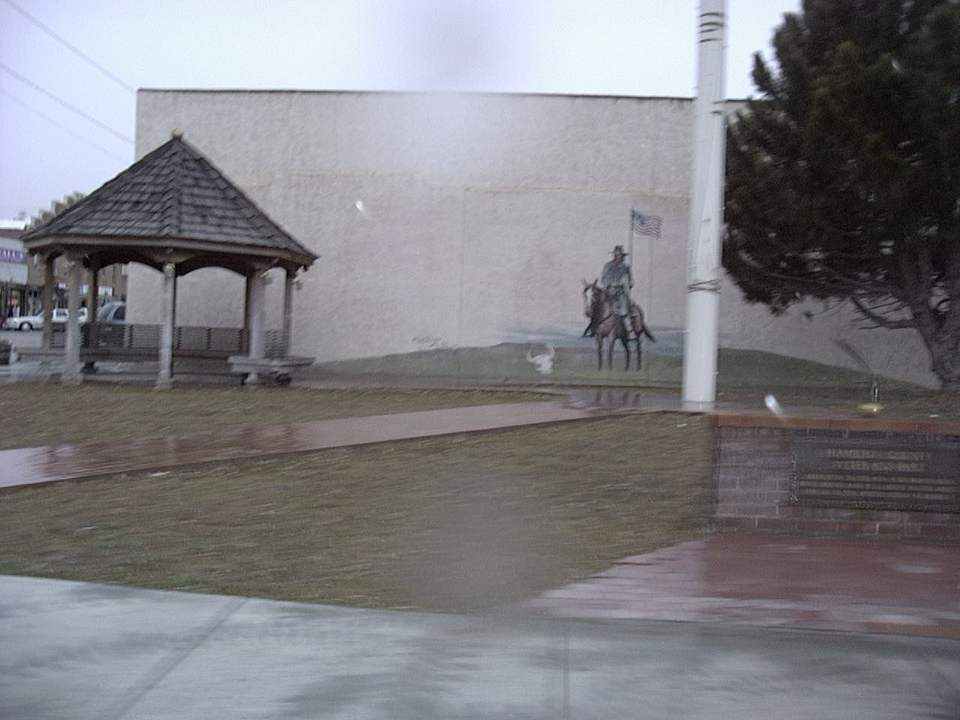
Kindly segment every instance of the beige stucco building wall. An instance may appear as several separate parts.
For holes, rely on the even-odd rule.
[[[636,297],[668,346],[671,335],[677,343],[683,326],[692,102],[682,99],[526,95],[142,90],[137,97],[137,157],[165,142],[175,127],[278,222],[321,257],[295,292],[294,351],[325,361],[448,346],[480,346],[526,338],[578,337],[583,327],[580,279],[596,277],[614,244],[630,244],[630,209],[663,217],[662,238],[633,235]],[[808,319],[799,311],[774,319],[764,307],[743,304],[739,292],[728,282],[722,296],[721,342],[724,346],[763,350],[840,365],[851,363],[832,341],[844,337],[886,374],[925,383],[932,382],[924,349],[913,335],[857,331],[848,312],[833,311]],[[194,325],[241,326],[242,279],[225,271],[204,270],[182,279],[179,322]],[[129,280],[130,317],[136,321],[158,320],[159,274],[135,266]],[[280,273],[268,289],[269,326],[279,325]]]

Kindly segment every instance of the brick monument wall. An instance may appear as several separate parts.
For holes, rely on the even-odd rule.
[[[787,418],[718,415],[716,421],[717,454],[714,475],[716,495],[716,525],[720,532],[742,531],[960,542],[960,423],[847,419]],[[825,456],[841,458],[825,464],[824,473],[810,472],[804,449],[813,444]],[[929,457],[935,456],[935,464],[915,462]],[[903,475],[896,475],[897,468],[905,468]]]

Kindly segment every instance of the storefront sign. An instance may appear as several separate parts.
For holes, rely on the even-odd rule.
[[[27,255],[24,251],[4,247],[0,247],[0,262],[19,264],[27,264]]]

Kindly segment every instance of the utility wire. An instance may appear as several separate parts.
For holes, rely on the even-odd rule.
[[[85,119],[129,144],[134,145],[133,139],[126,136],[98,120],[27,78],[6,65],[0,62],[0,69],[6,72],[26,85],[41,93]]]
[[[32,23],[114,82],[130,93],[136,93],[135,88],[127,84],[117,76],[105,68],[42,22],[30,14],[11,0],[2,0],[9,6],[18,13]]]
[[[41,111],[29,105],[7,91],[0,89],[0,94],[4,95],[10,100],[47,121],[49,123],[75,138],[99,150],[110,157],[122,162],[126,160],[114,152],[85,137],[65,126]]]

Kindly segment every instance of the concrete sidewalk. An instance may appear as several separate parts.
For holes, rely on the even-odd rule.
[[[687,623],[578,623],[506,616],[461,616],[361,610],[206,595],[197,595],[8,576],[0,581],[0,718],[79,720],[253,718],[447,719],[622,718],[885,720],[955,718],[960,708],[960,643],[936,639],[793,631]]]

